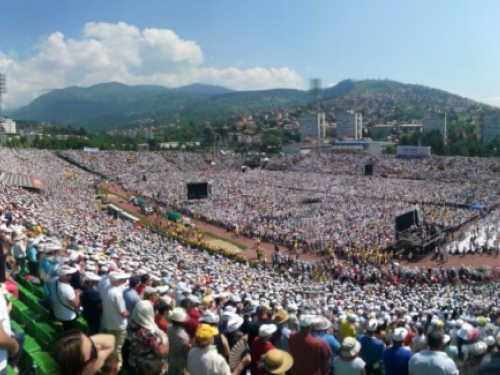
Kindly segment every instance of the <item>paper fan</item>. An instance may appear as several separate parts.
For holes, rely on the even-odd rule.
[[[243,358],[249,351],[249,346],[248,348],[246,337],[243,337],[237,342],[231,350],[229,356],[229,363],[231,371],[235,369],[240,363]]]

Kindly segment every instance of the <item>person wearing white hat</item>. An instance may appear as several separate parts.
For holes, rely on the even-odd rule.
[[[339,356],[335,358],[333,366],[334,366],[334,373],[340,375],[354,374],[358,375],[365,375],[364,366],[365,368],[365,362],[359,357],[359,353],[361,346],[359,342],[355,338],[351,337],[346,337],[342,342]]]
[[[331,360],[331,364],[333,367],[333,361],[335,358],[335,353],[339,350],[341,345],[333,335],[329,331],[332,325],[329,319],[323,316],[318,319],[318,321],[313,324],[313,336],[322,339],[326,341],[330,348],[333,354]]]
[[[172,310],[170,318],[172,324],[168,327],[167,332],[169,343],[169,366],[168,375],[181,375],[183,374],[187,364],[187,359],[188,353],[191,347],[190,343],[191,341],[188,334],[184,328],[184,324],[188,318],[187,312],[182,307],[177,307]]]
[[[275,347],[271,342],[272,334],[277,331],[277,326],[273,324],[262,324],[259,329],[258,337],[254,339],[253,343],[251,343],[250,349],[251,357],[251,364],[250,366],[252,375],[254,374],[261,375],[265,375],[265,371],[259,368],[259,362],[262,356]]]
[[[500,333],[493,340],[496,345],[497,351],[485,356],[480,363],[478,368],[479,374],[484,375],[500,374]]]
[[[23,232],[17,231],[13,233],[13,242],[11,250],[12,255],[15,260],[17,265],[17,269],[21,276],[25,274],[26,258],[26,238]]]
[[[366,332],[363,336],[359,341],[361,345],[360,355],[365,363],[365,369],[366,375],[381,375],[381,364],[382,354],[385,348],[385,346],[383,342],[375,337],[376,332],[378,325],[378,321],[375,319],[370,319],[366,326]]]
[[[227,341],[230,351],[243,336],[243,334],[240,330],[240,328],[244,322],[244,318],[240,316],[236,315],[229,319],[227,326],[227,331],[223,334]]]
[[[76,328],[77,312],[80,306],[80,290],[74,290],[72,286],[69,283],[70,278],[78,269],[67,265],[63,265],[57,269],[57,278],[51,282],[49,286],[52,309],[56,318],[62,322],[63,330],[66,331]]]
[[[385,349],[382,354],[382,361],[384,364],[386,375],[408,375],[408,365],[410,360],[414,353],[404,347],[404,341],[408,333],[408,331],[404,328],[400,327],[395,329],[392,336],[393,346]]]
[[[440,329],[434,329],[427,334],[427,340],[429,349],[416,354],[409,360],[409,374],[414,375],[427,375],[437,373],[445,375],[458,375],[459,371],[454,362],[442,351],[444,346],[444,332]]]
[[[119,368],[122,364],[122,357],[121,353],[125,338],[128,319],[130,313],[126,308],[125,302],[123,296],[123,285],[130,275],[115,271],[109,274],[109,285],[106,286],[101,294],[103,305],[103,311],[102,326],[104,331],[115,336],[115,349],[120,361]]]
[[[82,292],[80,298],[80,302],[83,310],[82,312],[82,316],[87,323],[89,332],[87,333],[90,335],[100,333],[102,308],[102,299],[99,292],[96,289],[97,284],[101,277],[92,272],[88,271],[84,273],[84,281],[81,287]]]

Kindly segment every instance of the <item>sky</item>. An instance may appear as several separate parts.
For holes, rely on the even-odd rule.
[[[121,82],[127,84],[156,84],[168,87],[177,87],[193,83],[214,84],[237,90],[260,90],[274,88],[308,89],[311,78],[320,78],[323,86],[327,87],[345,79],[388,79],[438,88],[485,103],[500,106],[500,0],[203,0],[0,0],[0,72],[7,77],[7,94],[3,95],[3,108],[12,108],[27,104],[37,97],[51,90],[71,86],[85,87],[104,82]]]

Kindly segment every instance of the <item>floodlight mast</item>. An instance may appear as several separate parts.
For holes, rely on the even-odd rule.
[[[316,110],[317,132],[317,139],[318,155],[321,155],[321,128],[319,112],[319,99],[321,87],[321,81],[319,78],[315,78],[310,80],[310,87],[316,103]]]

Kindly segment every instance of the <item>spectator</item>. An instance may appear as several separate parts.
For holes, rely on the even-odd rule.
[[[496,338],[496,343],[497,351],[488,355],[484,357],[479,366],[478,371],[479,375],[493,375],[500,374],[500,334],[498,334]]]
[[[361,346],[358,341],[354,338],[350,337],[346,337],[341,344],[340,355],[335,358],[334,363],[334,371],[335,375],[365,375],[366,373],[364,369],[366,363],[358,356]]]
[[[392,337],[393,342],[393,346],[385,349],[382,355],[382,360],[384,364],[385,370],[385,375],[408,375],[409,371],[409,362],[411,358],[414,354],[413,352],[403,347],[404,340],[408,331],[404,328],[396,328]]]
[[[173,310],[170,319],[172,324],[168,327],[167,332],[170,347],[169,356],[169,362],[168,375],[181,375],[183,374],[187,364],[187,356],[190,349],[191,348],[189,335],[187,333],[184,328],[184,324],[188,318],[186,311],[182,307],[178,307]]]
[[[271,341],[273,345],[277,344],[278,340],[281,335],[278,322],[269,318],[268,313],[268,307],[261,305],[256,308],[256,319],[248,327],[248,341],[251,346],[256,337],[258,337],[260,328],[262,325],[267,324],[265,325],[271,324],[276,326],[276,329]]]
[[[361,345],[360,356],[365,363],[365,371],[366,375],[381,375],[381,366],[382,354],[385,348],[385,346],[383,342],[375,337],[376,329],[377,331],[378,321],[375,319],[370,319],[367,324],[366,333],[359,341]]]
[[[293,365],[293,359],[291,355],[284,351],[277,349],[272,349],[266,353],[261,362],[261,365],[264,370],[266,375],[270,374],[274,374],[278,375],[287,373]]]
[[[325,340],[312,336],[311,331],[312,325],[315,321],[315,317],[305,316],[299,322],[300,328],[300,332],[292,332],[289,339],[289,343],[290,353],[294,359],[294,363],[291,370],[291,375],[300,375],[304,374],[317,375],[328,375],[330,372],[330,360],[333,354],[329,346]]]
[[[13,234],[12,255],[16,261],[17,267],[18,272],[23,276],[26,272],[25,268],[26,266],[26,249],[25,240],[26,238],[25,234],[19,231],[15,231]]]
[[[53,312],[56,318],[62,322],[63,330],[66,331],[76,328],[76,321],[78,316],[80,305],[80,290],[74,290],[69,283],[72,274],[78,270],[67,265],[63,265],[56,270],[58,278],[57,278],[50,283],[50,293]]]
[[[140,281],[139,277],[133,276],[129,278],[129,284],[128,288],[124,290],[123,295],[123,296],[125,303],[126,308],[129,312],[133,311],[136,305],[140,300],[140,297],[138,292],[137,291],[139,287]]]
[[[427,375],[437,373],[445,375],[458,375],[459,372],[455,364],[442,350],[444,346],[444,332],[440,329],[432,329],[427,335],[427,341],[429,348],[428,350],[424,350],[416,354],[410,359],[409,366],[409,375]]]
[[[154,318],[155,322],[160,329],[164,332],[166,332],[168,328],[168,323],[166,319],[169,313],[172,309],[163,299],[159,299],[154,306],[155,316]]]
[[[143,295],[144,289],[148,286],[152,286],[153,282],[149,274],[143,274],[140,278],[140,283],[136,290],[138,294],[142,297]]]
[[[167,334],[158,328],[154,320],[154,312],[153,307],[149,301],[140,301],[133,310],[128,328],[129,336],[131,341],[129,361],[129,365],[138,374],[145,375],[149,374],[154,375],[160,375],[165,373],[168,365],[166,360],[169,352],[169,346]]]
[[[0,373],[5,374],[7,373],[7,367],[8,359],[15,366],[22,352],[22,346],[20,345],[23,341],[22,336],[17,337],[13,336],[8,309],[7,302],[3,293],[0,293]]]
[[[273,344],[271,344],[271,338],[274,332],[276,332],[277,328],[274,324],[262,324],[259,329],[259,335],[254,340],[250,347],[251,359],[251,375],[265,375],[265,371],[258,367],[262,356],[270,350],[275,348]]]
[[[221,356],[227,360],[229,359],[229,352],[230,348],[226,336],[218,331],[218,332],[214,337],[214,345],[217,351]],[[209,325],[215,328],[219,325],[219,317],[213,313],[208,311],[198,320],[204,324]]]
[[[60,371],[60,375],[93,375],[99,372],[106,360],[114,350],[115,344],[113,335],[106,335],[100,334],[89,337],[77,330],[71,330],[63,333],[56,339],[53,352],[54,359],[58,363]]]
[[[187,362],[187,371],[191,374],[196,374],[231,375],[231,371],[227,362],[217,351],[214,345],[214,336],[220,333],[216,328],[206,324],[201,324],[198,328],[195,335],[195,345],[189,352]],[[238,366],[233,373],[240,374],[246,364],[242,362]]]
[[[119,272],[112,272],[109,276],[109,282],[110,284],[105,287],[104,291],[101,295],[103,303],[103,313],[102,326],[105,332],[111,334],[115,337],[115,350],[120,360],[120,369],[123,363],[122,358],[122,349],[126,335],[127,319],[131,313],[127,311],[123,297],[123,291],[122,287],[125,281],[130,276]]]
[[[313,324],[314,331],[312,333],[313,336],[322,339],[326,341],[330,348],[332,352],[332,356],[330,361],[332,366],[336,354],[340,348],[340,344],[337,340],[330,332],[332,324],[327,318],[323,316],[318,319],[318,321]]]
[[[35,239],[31,237],[30,236],[27,243],[26,254],[28,262],[28,266],[29,274],[35,277],[38,277],[38,251],[36,246],[35,245]]]
[[[103,307],[101,295],[96,289],[97,284],[100,279],[100,277],[91,272],[86,272],[84,275],[84,282],[81,288],[80,302],[83,310],[82,315],[87,322],[89,331],[88,334],[93,335],[100,332]]]
[[[355,338],[356,336],[356,329],[355,325],[357,321],[357,316],[352,313],[345,317],[340,320],[340,338],[342,341],[347,337],[351,337]]]

